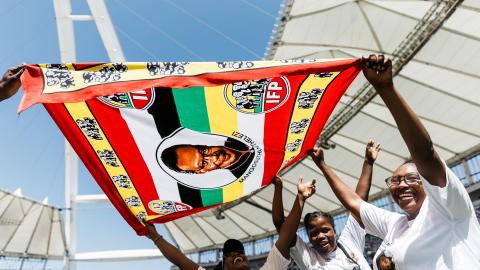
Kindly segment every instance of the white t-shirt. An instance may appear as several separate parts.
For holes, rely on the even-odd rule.
[[[383,241],[374,258],[374,269],[377,270],[376,261],[377,257],[383,252],[392,258],[397,270],[408,269],[418,269],[422,270],[431,269],[456,269],[460,270],[475,269],[480,269],[480,226],[475,215],[473,205],[466,190],[458,178],[445,164],[447,185],[442,188],[430,184],[422,178],[423,186],[427,195],[417,217],[409,222],[406,216],[384,210],[365,202],[361,204],[360,214],[367,233],[380,237]]]
[[[259,270],[287,270],[288,266],[290,263],[290,259],[285,259],[274,244],[269,254],[265,263]],[[204,270],[206,269],[200,266],[197,270]]]
[[[338,241],[345,249],[352,259],[354,259],[356,263],[347,257],[342,250],[338,247],[331,253],[326,256],[322,256],[313,246],[311,243],[305,243],[298,235],[295,246],[290,249],[290,254],[292,258],[302,270],[324,269],[333,270],[349,270],[358,269],[356,262],[361,268],[361,270],[367,270],[371,269],[363,255],[365,236],[365,232],[354,218],[350,215]]]

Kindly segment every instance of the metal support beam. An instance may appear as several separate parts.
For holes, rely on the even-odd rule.
[[[106,49],[109,57],[111,61],[116,62],[124,62],[125,58],[124,54],[116,33],[112,22],[106,6],[104,0],[86,0],[89,6],[101,38]]]
[[[254,201],[250,199],[251,200],[245,200],[244,202],[250,205],[266,212],[269,214],[273,213],[272,212],[271,209],[269,209],[265,207],[262,206]]]
[[[292,8],[294,0],[284,0],[280,8],[279,14],[285,14],[282,16],[278,16],[277,20],[272,31],[272,34],[268,45],[264,54],[264,59],[271,60],[275,54],[277,49],[281,43],[281,39],[286,23],[290,20],[289,15]]]
[[[75,209],[74,199],[77,193],[78,173],[78,158],[69,143],[65,140],[65,207],[68,211],[65,211],[65,240],[67,252],[64,261],[64,269],[69,270],[75,270],[76,264],[71,262],[71,254],[75,254],[76,242],[75,236],[76,234],[74,217]],[[73,22],[71,16],[72,13],[70,0],[53,0],[55,11],[58,36],[59,40],[60,58],[61,62],[76,62],[76,52]]]
[[[106,195],[104,194],[93,194],[89,195],[77,195],[75,201],[77,203],[108,203],[109,201]]]
[[[163,254],[157,249],[141,249],[137,250],[123,250],[101,251],[91,252],[77,253],[73,258],[74,261],[90,262],[95,261],[108,261],[112,262],[125,261],[141,260],[152,259],[156,259],[163,258]]]
[[[65,140],[65,208],[67,209],[65,212],[65,240],[67,252],[66,257],[65,265],[65,269],[70,270],[76,270],[76,264],[71,261],[71,256],[75,255],[76,249],[76,209],[75,198],[78,192],[78,157],[69,143]]]
[[[450,166],[460,162],[465,159],[467,159],[479,153],[480,153],[480,144],[477,144],[471,148],[466,150],[459,154],[447,160],[446,161],[447,165],[449,165]]]
[[[430,37],[440,29],[446,19],[450,17],[463,0],[440,0],[433,3],[431,7],[413,29],[401,43],[393,53],[392,65],[393,75],[397,75],[402,69],[420,50],[426,44]],[[333,120],[328,122],[319,139],[320,143],[326,142],[336,133],[357,114],[359,113],[361,109],[373,99],[377,94],[375,90],[369,83],[365,83],[355,94],[345,107],[332,117]]]
[[[69,18],[73,21],[89,21],[93,20],[93,16],[89,15],[70,15]]]

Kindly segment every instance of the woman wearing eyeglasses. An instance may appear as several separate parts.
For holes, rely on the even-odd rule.
[[[376,207],[364,201],[337,177],[323,159],[323,153],[320,149],[310,155],[325,175],[336,195],[347,209],[360,220],[367,233],[380,237],[383,241],[374,258],[374,269],[462,269],[480,269],[480,226],[475,215],[473,205],[466,190],[458,178],[446,165],[434,149],[429,135],[420,120],[394,87],[392,79],[392,64],[390,60],[385,60],[383,55],[370,55],[369,59],[363,59],[362,64],[363,72],[368,81],[372,84],[390,111],[409,150],[412,160],[401,164],[385,182],[393,199],[405,213],[403,214],[394,213]]]
[[[291,244],[290,253],[291,256],[301,270],[312,269],[320,269],[367,270],[371,269],[363,254],[365,239],[365,231],[352,216],[348,217],[346,224],[341,234],[336,232],[333,217],[327,213],[315,211],[317,212],[305,214],[304,223],[309,239],[308,243],[304,242],[299,236],[295,237]],[[371,140],[366,145],[364,164],[363,162],[362,172],[357,185],[356,192],[362,199],[367,200],[371,184],[373,165],[380,150],[380,145]],[[282,180],[277,176],[273,181],[274,185],[274,194],[272,206],[272,216],[275,227],[279,232],[284,222],[284,215],[282,197]],[[298,216],[297,226],[291,228],[290,234],[295,235],[300,219]]]

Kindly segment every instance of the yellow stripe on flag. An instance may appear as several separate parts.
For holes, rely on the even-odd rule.
[[[238,125],[237,112],[228,105],[224,97],[224,85],[211,87],[204,87],[204,90],[210,127],[211,132],[217,134],[228,136],[232,136],[232,132],[238,131]],[[243,177],[233,183],[223,188],[223,201],[226,202],[232,201],[243,196],[244,188]]]
[[[204,90],[209,121],[210,125],[210,129],[212,133],[219,134],[227,136],[231,136],[234,131],[238,131],[238,126],[237,113],[234,109],[229,106],[225,100],[223,93],[223,84],[222,86],[210,87],[204,87]]]
[[[233,183],[223,188],[223,199],[224,203],[232,201],[237,199],[243,196],[244,186],[244,180],[243,175],[242,177]]]
[[[139,198],[135,202],[140,204],[137,206],[128,206],[130,210],[137,218],[141,216],[147,217],[147,213],[138,193],[135,188],[121,161],[117,156],[113,148],[107,139],[101,127],[97,121],[97,128],[102,139],[98,140],[90,138],[82,129],[82,132],[96,153],[113,182],[113,176],[126,176],[129,186],[128,188],[122,187],[114,182],[116,188],[125,203],[128,200],[132,198]],[[85,118],[96,119],[85,102],[81,102],[77,103],[65,103],[65,106],[68,112],[75,121],[80,120],[85,120]],[[110,151],[114,153],[115,161],[117,166],[112,166],[111,164],[107,164],[99,155],[99,151]],[[139,219],[140,222],[143,221]]]
[[[325,91],[329,91],[327,89],[328,85],[332,82],[339,73],[334,71],[330,77],[315,77],[315,74],[310,74],[300,87],[294,109],[289,126],[289,130],[286,142],[284,159],[284,163],[288,162],[299,154],[303,144],[303,140],[309,127],[316,110]],[[320,89],[323,91],[316,96],[318,97],[311,108],[300,108],[299,105],[300,96],[304,93],[311,93],[315,89]],[[308,124],[304,127],[303,132],[297,133],[292,133],[291,128],[294,122],[300,123],[306,119],[308,120]],[[288,149],[297,148],[293,152]]]

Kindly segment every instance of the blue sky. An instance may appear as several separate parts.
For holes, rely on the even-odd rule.
[[[282,0],[226,0],[222,1],[204,0],[105,0],[125,54],[128,61],[149,61],[153,60],[178,61],[257,60],[262,58],[277,16]],[[20,115],[16,113],[22,92],[10,99],[0,103],[0,156],[0,188],[11,191],[21,187],[24,196],[37,200],[48,197],[51,205],[64,208],[64,138],[42,106],[36,105]],[[8,0],[0,5],[1,40],[0,45],[0,69],[2,73],[9,67],[22,63],[59,63],[60,59],[53,4],[53,0]],[[136,236],[134,232],[110,205],[92,205],[79,205],[77,251],[84,251],[141,248],[151,248],[155,247],[147,240]],[[76,22],[75,28],[78,62],[95,62],[108,61],[107,55],[97,31],[94,22]],[[133,267],[144,269],[168,269],[169,263],[164,260],[125,263],[80,263],[77,269],[129,269]],[[80,164],[79,185],[80,194],[100,193],[99,188],[84,167]],[[90,14],[85,0],[71,0],[74,14]]]

